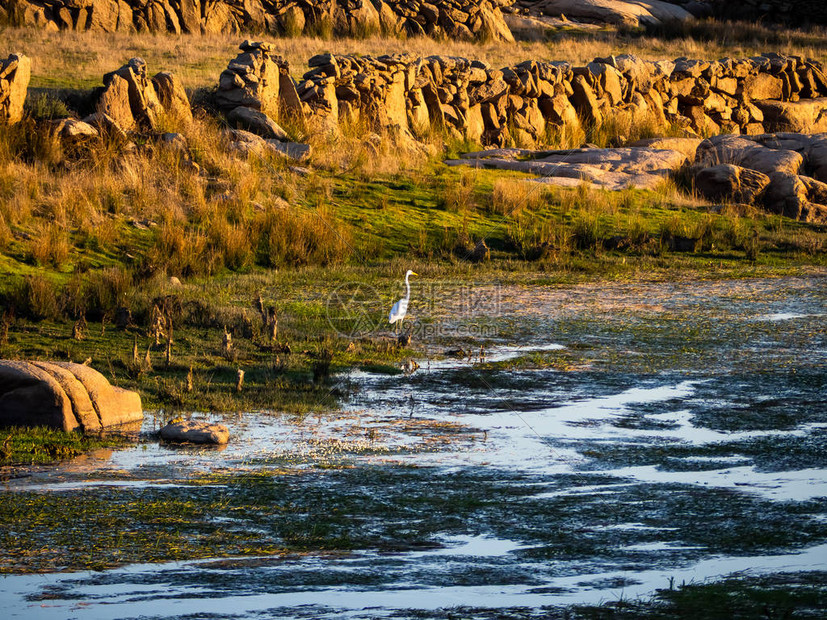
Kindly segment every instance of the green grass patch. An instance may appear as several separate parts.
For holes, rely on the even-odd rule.
[[[0,466],[47,464],[76,457],[90,450],[123,446],[129,443],[128,438],[116,434],[104,435],[86,435],[75,432],[68,432],[45,428],[33,428],[13,427],[0,429]]]

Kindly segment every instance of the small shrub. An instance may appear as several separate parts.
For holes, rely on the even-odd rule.
[[[492,208],[495,213],[506,216],[516,215],[525,209],[536,210],[546,205],[549,201],[549,189],[542,184],[523,180],[502,178],[495,180],[492,193]]]
[[[150,261],[171,275],[187,277],[212,273],[216,265],[210,258],[215,258],[215,254],[208,256],[207,250],[208,240],[206,235],[197,230],[187,230],[184,224],[177,224],[167,220],[161,227],[154,244],[150,251]]]
[[[307,211],[300,211],[291,207],[280,208],[271,206],[265,213],[260,215],[254,224],[255,234],[258,240],[259,262],[264,265],[273,267],[310,264],[325,265],[341,262],[350,254],[352,236],[349,227],[324,208]]]
[[[50,281],[42,276],[30,276],[25,278],[14,296],[14,304],[17,310],[18,314],[38,320],[47,319],[56,319],[60,317],[62,309],[60,302],[61,297],[58,293],[57,287]]]
[[[207,251],[211,254],[210,263],[221,264],[234,271],[239,271],[247,268],[252,264],[254,255],[248,228],[241,224],[230,224],[224,217],[218,217],[212,221],[208,232],[209,242]]]
[[[113,313],[117,307],[125,304],[133,288],[133,274],[122,268],[113,267],[89,272],[84,278],[85,282],[82,286],[72,285],[72,280],[66,290],[68,295],[79,294],[84,297],[80,300],[71,297],[67,305],[70,309],[75,308],[84,312],[88,312],[91,317],[99,319],[105,315]]]
[[[64,101],[49,94],[45,93],[37,93],[27,98],[24,107],[25,111],[34,119],[38,121],[57,119],[64,118],[71,116],[71,112]]]
[[[36,264],[43,266],[50,264],[59,269],[70,257],[71,247],[68,233],[65,228],[55,223],[48,224],[41,224],[29,244],[29,252],[31,260]]]
[[[475,201],[476,175],[473,171],[463,171],[457,181],[448,181],[443,187],[439,202],[440,206],[446,210],[453,212],[466,212],[474,209],[476,205]]]
[[[577,215],[573,222],[572,231],[572,239],[576,248],[583,250],[595,250],[602,246],[603,228],[600,218],[597,214],[584,211]]]
[[[506,243],[516,251],[517,251],[521,258],[528,260],[537,260],[570,251],[572,238],[568,230],[561,222],[555,221],[542,220],[530,215],[517,218],[506,227]]]

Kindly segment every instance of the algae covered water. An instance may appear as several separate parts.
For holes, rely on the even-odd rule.
[[[0,603],[11,618],[350,617],[358,618],[539,617],[584,613],[592,606],[649,598],[658,591],[736,579],[776,579],[788,592],[815,585],[816,594],[794,610],[805,615],[823,614],[827,548],[827,281],[816,277],[730,282],[582,286],[565,289],[498,287],[476,292],[485,303],[464,305],[451,294],[420,306],[424,353],[417,371],[390,375],[359,371],[335,378],[330,388],[343,405],[339,411],[300,419],[266,411],[218,417],[230,426],[234,439],[224,451],[174,449],[152,442],[7,480],[3,494],[4,577],[0,578]]]

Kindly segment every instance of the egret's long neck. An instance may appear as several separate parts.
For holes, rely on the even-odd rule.
[[[405,279],[407,291],[406,297],[409,301],[410,295],[410,287],[409,278],[411,274],[407,273]]]

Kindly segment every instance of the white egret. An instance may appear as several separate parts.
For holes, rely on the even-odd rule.
[[[405,281],[407,290],[406,296],[397,301],[392,308],[389,315],[389,322],[393,324],[404,321],[407,311],[410,298],[410,288],[409,277],[412,275],[416,276],[419,275],[411,270],[408,270],[405,277]]]

